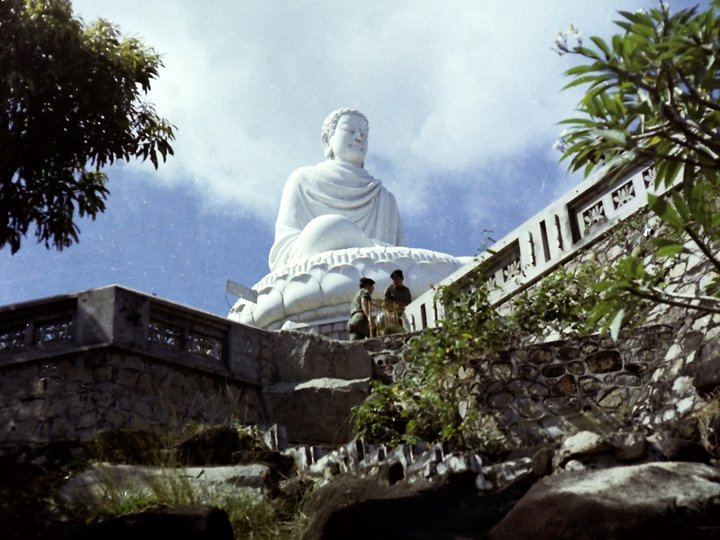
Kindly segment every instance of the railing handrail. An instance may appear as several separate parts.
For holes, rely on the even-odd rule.
[[[454,272],[430,290],[413,301],[406,309],[406,315],[411,331],[435,326],[437,321],[443,317],[443,306],[436,301],[437,288],[465,281],[482,267],[486,277],[493,285],[489,300],[496,306],[526,288],[599,239],[614,226],[647,206],[647,193],[664,193],[669,187],[655,188],[653,168],[646,162],[629,167],[624,175],[610,182],[608,167],[601,169],[498,241],[473,261]]]
[[[120,286],[111,286],[8,306],[0,308],[0,365],[8,365],[93,349],[113,347],[162,358],[191,367],[255,384],[258,376],[257,364],[259,356],[245,354],[243,342],[248,334],[259,335],[263,330],[253,329],[218,316],[197,310]]]

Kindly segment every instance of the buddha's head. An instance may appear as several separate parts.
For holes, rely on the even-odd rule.
[[[321,139],[326,159],[333,159],[348,162],[363,168],[368,146],[369,123],[365,115],[355,109],[343,108],[335,111],[328,115],[323,123]]]

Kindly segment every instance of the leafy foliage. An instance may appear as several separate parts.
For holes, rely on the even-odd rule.
[[[0,248],[9,244],[12,253],[16,253],[31,224],[35,223],[37,240],[60,250],[79,240],[75,214],[93,217],[104,211],[107,194],[106,175],[100,169],[119,160],[134,158],[149,159],[157,169],[159,159],[173,153],[170,142],[174,138],[173,127],[156,113],[152,105],[142,99],[162,64],[159,56],[136,39],[122,37],[118,29],[102,19],[88,26],[74,17],[69,0],[3,0],[0,4],[0,31],[3,43],[0,54],[0,215],[8,217],[0,225]]]
[[[649,206],[662,221],[669,236],[656,239],[655,259],[668,259],[682,253],[695,252],[706,259],[716,275],[703,298],[682,297],[664,290],[639,259],[630,257],[620,262],[616,269],[617,278],[602,283],[603,301],[595,312],[602,313],[603,327],[616,333],[624,317],[622,304],[630,296],[682,307],[720,312],[720,262],[716,255],[720,246],[720,107],[720,1],[713,0],[708,10],[700,12],[695,8],[672,14],[665,3],[650,11],[619,12],[621,19],[615,22],[625,33],[614,35],[608,43],[600,37],[591,37],[592,47],[584,46],[576,30],[561,34],[556,41],[557,52],[578,56],[587,62],[565,72],[572,79],[565,88],[587,84],[587,89],[578,106],[580,116],[563,121],[569,128],[560,145],[573,170],[584,169],[586,175],[604,166],[610,180],[618,178],[639,163],[651,164],[655,174],[655,188],[659,194],[674,185],[680,185],[662,195],[650,195]]]
[[[561,335],[588,333],[592,327],[588,326],[588,316],[598,300],[598,294],[595,288],[596,281],[602,274],[602,270],[597,263],[589,262],[572,271],[562,267],[547,276],[530,292],[525,292],[511,299],[512,308],[510,316],[513,323],[522,334],[543,334],[551,330]]]
[[[489,301],[490,288],[481,270],[463,288],[447,287],[439,290],[438,294],[445,308],[445,317],[440,327],[427,330],[411,339],[405,357],[408,367],[391,385],[374,383],[372,397],[354,410],[354,430],[359,437],[391,445],[420,442],[450,442],[456,446],[494,453],[513,445],[514,441],[503,433],[493,417],[479,413],[477,399],[484,391],[483,366],[494,353],[519,345],[528,334],[554,332],[561,334],[584,332],[588,315],[597,295],[589,285],[597,281],[598,267],[590,265],[575,272],[562,268],[557,270],[536,287],[514,299],[506,313],[499,312]]]

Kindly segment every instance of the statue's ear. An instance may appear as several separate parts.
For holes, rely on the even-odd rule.
[[[331,146],[330,145],[326,135],[321,136],[321,140],[323,148],[323,152],[325,159],[334,159],[334,154]]]

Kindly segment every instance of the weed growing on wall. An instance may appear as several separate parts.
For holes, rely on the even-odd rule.
[[[428,330],[410,340],[406,354],[408,368],[390,385],[374,383],[372,397],[355,409],[354,425],[357,436],[373,441],[389,444],[425,442],[450,442],[457,446],[489,452],[496,452],[515,444],[501,432],[494,418],[479,414],[475,396],[483,392],[483,386],[493,382],[480,380],[481,367],[493,353],[520,345],[525,337],[532,334],[545,335],[551,332],[565,335],[589,332],[587,316],[598,296],[591,285],[597,281],[600,265],[591,262],[574,271],[563,268],[558,269],[535,287],[518,296],[500,311],[489,302],[490,286],[480,271],[461,288],[447,287],[439,290],[439,299],[445,307],[445,318],[438,328]]]
[[[697,422],[700,435],[700,439],[703,446],[713,458],[718,459],[720,456],[720,389],[716,389],[709,394],[704,396],[705,401],[704,405],[695,410],[693,415]]]
[[[509,318],[515,331],[521,335],[542,335],[552,331],[561,336],[587,334],[591,329],[588,325],[588,315],[598,300],[598,293],[593,287],[596,279],[602,273],[598,262],[589,261],[574,271],[562,267],[550,274],[535,287],[511,299]]]

